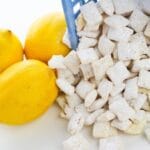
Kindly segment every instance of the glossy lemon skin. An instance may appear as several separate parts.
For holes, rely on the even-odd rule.
[[[0,72],[1,72],[11,65],[17,62],[22,60],[23,58],[23,48],[20,41],[19,40],[13,32],[9,30],[5,29],[0,29]]]
[[[49,69],[47,65],[42,62],[35,60],[27,60],[15,64],[11,66],[3,72],[0,75],[0,123],[3,123],[12,125],[16,125],[23,124],[35,119],[36,118],[45,112],[48,108],[48,107],[52,105],[55,100],[56,96],[57,98],[58,90],[55,81],[56,79],[53,70]]]
[[[31,26],[26,37],[25,44],[25,49],[24,47],[25,53],[27,58],[32,59],[37,59],[46,62],[53,56],[51,55],[65,55],[69,52],[69,48],[64,44],[62,42],[63,37],[66,30],[66,24],[64,14],[61,12],[56,12],[49,14],[42,17],[35,21]]]

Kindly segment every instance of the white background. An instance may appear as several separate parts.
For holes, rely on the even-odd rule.
[[[61,0],[0,0],[0,28],[7,28],[11,29],[21,38],[22,42],[24,42],[24,38],[26,34],[27,30],[34,20],[43,15],[53,11],[62,11],[61,2]]]
[[[41,117],[35,121],[26,125],[16,127],[12,127],[4,125],[0,125],[0,150],[62,150],[61,145],[62,141],[68,137],[66,130],[67,122],[63,120],[58,118],[58,110],[56,106],[53,106],[50,110]],[[62,11],[61,4],[61,0],[0,0],[0,28],[7,28],[12,30],[21,40],[24,44],[24,39],[27,31],[32,22],[38,17],[53,11]],[[150,150],[150,144],[142,137],[134,137],[123,137],[123,142],[125,145],[125,150]],[[95,150],[97,149],[92,147],[91,150]],[[88,133],[91,134],[90,129]]]

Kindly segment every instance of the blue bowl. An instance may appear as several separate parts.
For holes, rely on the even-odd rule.
[[[66,20],[68,29],[69,39],[71,44],[71,48],[74,50],[76,50],[78,45],[79,40],[79,36],[78,38],[77,34],[75,21],[78,16],[80,12],[80,7],[86,3],[90,2],[91,0],[62,0],[62,4]],[[97,2],[97,0],[93,0],[95,2]]]

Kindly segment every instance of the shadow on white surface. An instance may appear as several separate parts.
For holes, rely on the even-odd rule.
[[[14,127],[2,125],[0,125],[0,150],[62,150],[62,142],[70,136],[67,132],[67,121],[64,120],[59,118],[59,110],[58,108],[55,104],[50,110],[41,117],[33,122],[30,123],[22,126]],[[146,140],[146,139],[141,136],[121,136],[125,149],[123,150],[139,150],[143,149],[144,150],[148,150],[150,149],[150,145]],[[97,148],[98,140],[94,140],[91,135],[91,129],[84,129],[83,132],[91,144],[91,149],[94,150],[98,150]]]
[[[15,127],[10,126],[0,125],[0,150],[57,150],[61,149],[61,146],[62,140],[67,138],[66,127],[67,126],[66,122],[58,118],[58,110],[56,106],[53,106],[50,110],[41,117],[33,122],[20,126],[13,126]]]

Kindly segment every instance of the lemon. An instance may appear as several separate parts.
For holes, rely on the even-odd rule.
[[[56,12],[49,14],[42,17],[35,21],[30,28],[26,37],[25,46],[25,53],[27,58],[37,59],[42,61],[46,62],[53,56],[51,55],[58,54],[65,55],[69,52],[69,48],[64,44],[62,43],[62,39],[66,29],[66,24],[65,19],[63,13],[59,12]]]
[[[17,37],[9,30],[4,29],[0,29],[0,72],[7,68],[9,66],[14,63],[22,60],[23,58],[23,49],[21,43]]]
[[[48,107],[52,105],[54,101],[57,96],[58,90],[56,85],[55,82],[56,79],[53,70],[49,69],[47,65],[45,63],[35,60],[26,60],[12,65],[0,74],[0,121],[1,123],[17,125],[29,122],[29,121],[33,120],[45,112],[48,108]]]

